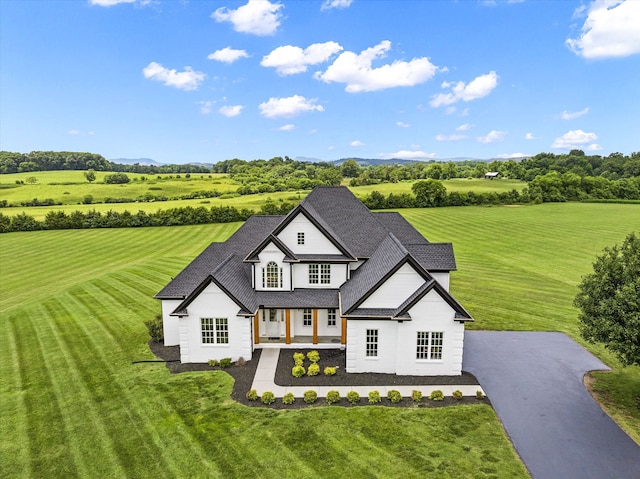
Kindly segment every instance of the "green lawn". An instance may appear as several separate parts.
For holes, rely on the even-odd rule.
[[[232,379],[222,372],[169,375],[162,363],[131,364],[134,360],[151,358],[142,321],[155,315],[160,305],[150,297],[212,240],[225,240],[239,224],[162,228],[52,231],[0,234],[0,403],[0,477],[316,477],[340,476],[349,470],[349,477],[528,477],[490,407],[482,405],[439,409],[408,409],[319,407],[296,412],[241,407],[229,398]],[[593,258],[606,245],[621,242],[629,231],[640,226],[640,206],[614,204],[544,204],[539,206],[443,208],[400,211],[431,241],[453,241],[459,270],[452,275],[452,291],[476,318],[475,329],[559,330],[577,339],[576,310],[570,305],[580,276],[588,272]],[[614,372],[597,376],[596,386],[610,398],[612,415],[640,440],[640,414],[633,408],[634,398],[640,395],[640,368],[623,368],[600,346],[586,346],[614,368]]]
[[[494,193],[508,192],[514,189],[521,191],[528,185],[525,181],[501,179],[492,180],[459,178],[461,179],[441,180],[448,192],[467,192],[472,191],[479,193],[496,192]],[[369,194],[373,191],[377,191],[384,195],[402,193],[412,193],[411,188],[415,181],[404,181],[396,183],[384,183],[376,185],[359,186],[350,188],[355,194],[361,197]]]

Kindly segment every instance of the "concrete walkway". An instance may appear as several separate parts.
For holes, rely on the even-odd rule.
[[[485,389],[497,414],[526,466],[534,479],[640,479],[640,448],[596,403],[583,384],[583,377],[588,371],[609,369],[605,364],[563,333],[543,332],[515,332],[465,331],[464,370],[475,375]]]
[[[342,398],[350,391],[356,391],[362,397],[367,397],[370,391],[376,390],[380,392],[381,397],[386,397],[388,390],[397,390],[405,397],[411,397],[412,390],[420,390],[425,398],[434,390],[441,390],[447,398],[456,390],[460,390],[465,396],[475,396],[477,390],[484,391],[479,385],[439,385],[421,386],[417,385],[369,386],[358,386],[354,387],[346,386],[279,386],[274,383],[274,379],[278,361],[280,349],[270,348],[262,350],[252,386],[259,395],[267,391],[273,392],[276,398],[280,398],[289,392],[293,393],[295,397],[302,398],[305,391],[315,390],[320,398],[326,397],[327,392],[331,390],[338,390]]]

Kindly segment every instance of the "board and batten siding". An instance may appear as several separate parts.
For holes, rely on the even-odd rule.
[[[179,336],[178,317],[170,316],[170,315],[182,302],[182,300],[161,300],[162,318],[163,325],[164,345],[167,346],[175,346],[180,344]]]
[[[371,295],[358,307],[363,308],[395,308],[399,306],[424,283],[424,279],[415,270],[411,265],[405,264],[389,278]]]
[[[240,307],[232,300],[216,285],[211,282],[188,307],[188,315],[179,319],[179,339],[182,363],[205,363],[211,359],[220,359],[228,357],[235,361],[241,357],[247,360],[252,358],[251,318],[236,316]],[[225,344],[203,344],[201,332],[201,318],[227,318],[229,343]]]
[[[277,236],[294,254],[341,254],[340,250],[312,223],[300,212],[291,221]],[[303,245],[298,245],[297,236],[298,233],[304,233],[305,239]]]

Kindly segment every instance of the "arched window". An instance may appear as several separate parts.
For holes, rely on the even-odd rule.
[[[263,269],[263,286],[267,288],[282,288],[282,269],[274,262],[272,261],[267,264],[266,269]]]

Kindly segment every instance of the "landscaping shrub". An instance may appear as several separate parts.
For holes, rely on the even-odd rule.
[[[208,361],[208,365],[212,367],[215,367],[219,365],[219,361],[215,359],[212,359]]]
[[[144,323],[148,330],[151,340],[155,342],[159,342],[163,341],[163,325],[162,318],[161,314],[157,314],[154,319],[148,320]]]
[[[105,176],[104,181],[104,183],[109,184],[123,184],[128,183],[130,182],[130,178],[124,173],[112,173],[114,174],[109,174]]]
[[[303,353],[297,352],[293,354],[293,356],[294,362],[296,366],[303,366],[304,362],[305,356]]]
[[[411,397],[412,401],[416,402],[416,403],[421,401],[423,397],[423,395],[421,391],[419,390],[413,390],[412,393]]]
[[[298,378],[299,378],[305,375],[306,372],[304,367],[300,365],[297,365],[292,368],[292,376]]]
[[[402,401],[402,396],[400,392],[396,390],[389,390],[387,394],[387,399],[391,401],[393,403],[398,403]]]
[[[354,391],[349,391],[346,396],[347,399],[349,403],[354,404],[354,405],[360,401],[360,396],[358,392]]]
[[[378,390],[375,390],[368,393],[368,402],[372,404],[376,404],[381,402],[381,398],[380,394]]]
[[[313,390],[309,390],[305,392],[304,391],[303,399],[305,403],[310,404],[315,403],[317,399],[317,392]]]
[[[320,358],[319,352],[316,350],[314,350],[307,353],[307,359],[313,363],[315,363],[319,362]]]
[[[433,390],[428,398],[434,401],[440,401],[444,400],[444,395],[442,391],[440,390]]]
[[[255,401],[258,399],[258,395],[256,390],[254,388],[247,392],[246,397],[246,398],[251,401]]]
[[[332,376],[336,374],[336,367],[330,367],[328,366],[324,368],[324,375],[327,376]]]
[[[310,376],[314,376],[318,375],[320,371],[320,367],[319,366],[317,363],[313,363],[308,367],[307,371],[307,375]]]
[[[452,393],[452,397],[457,400],[461,400],[463,398],[463,394],[460,390],[456,390]]]
[[[220,367],[223,368],[228,368],[232,365],[232,361],[231,358],[222,358],[219,363]]]
[[[247,362],[243,357],[239,357],[237,361],[235,362],[235,366],[241,367],[246,366]]]
[[[262,394],[261,399],[262,403],[266,405],[269,405],[275,402],[275,396],[273,392],[267,391]]]
[[[482,391],[481,390],[477,390],[476,393],[476,398],[479,399],[484,399],[486,397]]]
[[[295,402],[295,398],[293,394],[294,393],[289,392],[284,395],[282,399],[283,404],[288,405],[292,404]]]
[[[339,391],[335,390],[329,390],[331,391],[327,392],[326,399],[329,404],[334,404],[340,401],[340,395]]]

